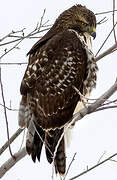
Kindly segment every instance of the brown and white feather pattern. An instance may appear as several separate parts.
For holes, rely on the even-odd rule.
[[[87,99],[89,97],[92,90],[92,89],[96,87],[97,74],[98,68],[98,67],[94,59],[94,56],[92,50],[92,44],[90,35],[88,33],[84,33],[83,36],[79,35],[76,31],[72,30],[69,30],[75,33],[82,43],[83,44],[87,54],[87,61],[86,74],[86,78],[83,82],[83,90],[82,94],[84,97],[83,102],[81,98],[80,101],[79,100],[74,111],[74,114],[78,112],[83,108],[85,103],[87,103],[88,100]],[[70,144],[71,139],[72,135],[72,131],[73,131],[74,124],[70,124],[72,125],[66,130],[65,129],[66,134],[65,132],[66,145],[69,146]],[[86,100],[85,98],[86,97]]]
[[[29,108],[34,113],[35,117],[40,117],[36,120],[42,128],[47,129],[51,129],[58,128],[66,124],[72,116],[75,107],[79,97],[72,87],[72,85],[76,86],[79,90],[83,88],[81,83],[85,77],[85,70],[87,57],[86,52],[83,45],[73,32],[67,31],[67,32],[57,35],[47,42],[46,45],[41,48],[40,49],[38,54],[31,58],[35,58],[35,62],[29,64],[22,82],[21,89],[22,89],[26,86],[25,90],[30,92],[27,99],[28,104]],[[77,38],[77,42],[73,44],[73,38],[75,42]],[[64,35],[64,41],[62,40]],[[67,39],[69,35],[69,39]],[[61,44],[58,46],[57,44]],[[81,56],[82,53],[82,58]],[[69,107],[69,112],[68,110]]]

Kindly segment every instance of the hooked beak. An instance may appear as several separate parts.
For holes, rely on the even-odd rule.
[[[96,31],[94,27],[92,30],[91,36],[93,37],[94,40],[96,37]]]

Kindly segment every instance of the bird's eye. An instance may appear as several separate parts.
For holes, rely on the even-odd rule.
[[[86,25],[86,23],[82,22],[81,23],[82,25]]]
[[[90,27],[91,26],[87,25],[86,26],[87,31],[90,31]]]
[[[88,26],[88,24],[82,21],[81,20],[81,25],[86,26],[84,27]]]

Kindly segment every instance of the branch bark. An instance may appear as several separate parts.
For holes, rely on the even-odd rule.
[[[10,141],[8,141],[1,147],[0,151],[0,155],[8,148],[9,144],[10,142],[10,144],[20,135],[23,130],[24,129],[20,129],[20,127],[11,137],[9,140]]]
[[[0,168],[0,178],[2,178],[8,170],[12,168],[16,163],[24,157],[25,157],[27,153],[25,147],[23,148],[19,151],[12,156],[14,157],[12,157],[5,162]]]
[[[117,79],[115,83],[114,84],[114,85],[111,86],[108,90],[109,91],[107,91],[101,96],[93,103],[92,104],[87,106],[88,107],[85,107],[79,111],[79,112],[74,115],[73,119],[70,124],[73,124],[84,117],[86,114],[89,114],[96,111],[96,109],[100,107],[107,99],[117,91]]]
[[[95,61],[98,61],[104,57],[112,53],[116,50],[117,50],[117,43],[115,43],[115,44],[101,54],[99,56],[95,57]]]

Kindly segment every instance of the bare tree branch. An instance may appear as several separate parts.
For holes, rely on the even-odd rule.
[[[12,137],[8,139],[10,140],[6,142],[0,149],[0,155],[8,148],[9,144],[10,144],[20,135],[23,130],[24,129],[20,129],[20,128],[11,136]]]
[[[95,57],[95,61],[98,61],[104,57],[112,53],[117,50],[117,43],[115,43],[115,44],[101,54],[99,56]]]
[[[0,56],[0,60],[1,59],[10,52],[14,49],[16,49],[21,42],[24,40],[22,38],[21,41],[20,39],[18,43],[17,43],[11,48],[7,51],[4,52],[6,53],[4,53]]]
[[[12,35],[16,33],[18,33],[22,32],[23,33],[25,28],[22,29],[17,31],[12,30],[12,32],[11,32],[6,35],[1,39],[0,38],[0,42],[1,42]]]
[[[24,157],[25,157],[27,153],[25,147],[23,148],[19,151],[13,155],[13,157],[12,157],[5,162],[0,168],[0,178],[2,178],[8,170],[12,168],[16,163]],[[16,158],[13,158],[14,156]]]
[[[89,114],[95,111],[96,111],[96,109],[100,107],[106,100],[107,99],[113,94],[117,91],[117,79],[115,83],[114,84],[114,85],[111,86],[108,90],[109,91],[107,91],[101,96],[93,103],[92,104],[87,106],[88,107],[85,107],[78,112],[79,113],[74,114],[73,119],[69,125],[73,123],[73,124],[84,117],[86,114]]]
[[[46,29],[40,30],[38,29],[39,30],[35,29],[32,31],[32,33],[30,33],[27,35],[26,36],[12,36],[10,35],[10,36],[8,36],[8,37],[14,37],[14,38],[18,38],[14,40],[13,40],[0,44],[0,46],[5,46],[5,45],[11,44],[15,42],[16,42],[21,40],[24,40],[24,39],[41,38],[41,37],[34,37],[34,35],[38,34],[43,32],[49,30],[50,28],[45,28]],[[8,34],[9,35],[9,34]],[[6,37],[7,37],[7,36]]]
[[[0,57],[0,59],[1,59],[10,52],[14,49],[16,49],[21,42],[25,39],[29,37],[38,33],[39,32],[46,31],[44,30],[40,31],[41,28],[44,27],[45,23],[44,22],[44,26],[42,23],[43,17],[44,19],[45,9],[41,18],[39,26],[38,23],[36,27],[34,30],[24,37],[24,32],[22,38],[18,38],[18,40],[16,41],[18,41],[13,47],[8,50],[5,50],[5,54],[4,52]],[[10,36],[10,34],[13,34],[11,33],[10,33],[3,38],[2,39],[1,41]],[[10,43],[9,41],[8,43],[2,44],[0,45],[2,46]],[[11,41],[11,43],[14,43],[14,41]]]
[[[69,180],[73,180],[85,174],[94,169],[108,161],[112,158],[116,156],[117,156],[117,153],[116,153],[112,155],[99,163],[93,166],[79,174],[69,179]]]

